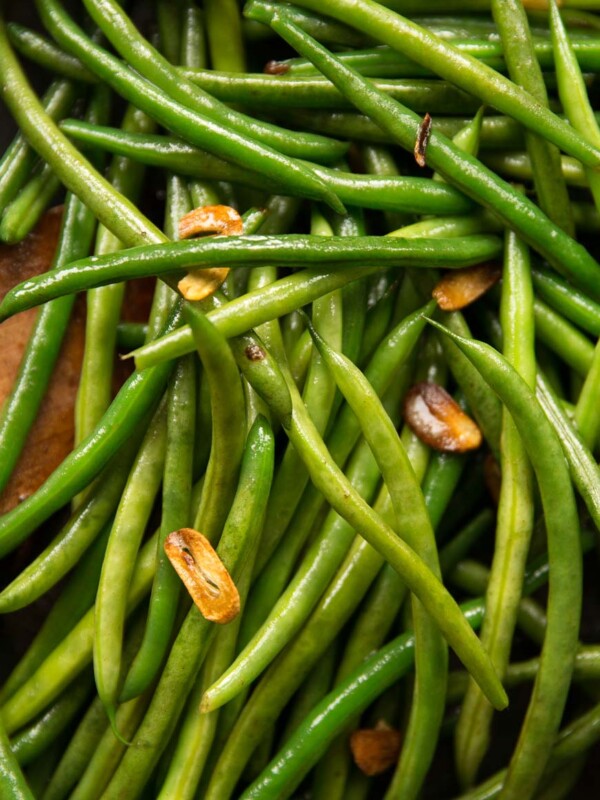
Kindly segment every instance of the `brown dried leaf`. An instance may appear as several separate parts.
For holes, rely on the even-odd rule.
[[[360,729],[353,732],[350,738],[350,746],[354,760],[359,769],[367,776],[375,776],[387,770],[397,762],[401,747],[401,735],[399,731],[390,727],[385,723],[380,723],[373,729]]]
[[[198,234],[242,235],[243,231],[243,222],[238,212],[231,207],[223,205],[211,205],[197,208],[182,217],[179,223],[179,239],[185,239]],[[191,301],[198,301],[204,299],[216,291],[225,280],[229,272],[229,268],[221,267],[199,270],[191,270],[178,284],[178,288],[184,298]]]
[[[199,610],[206,619],[223,625],[236,617],[240,610],[240,598],[237,588],[225,566],[207,538],[192,528],[183,528],[168,535],[164,544],[165,551],[172,565],[178,574]]]
[[[477,425],[442,387],[433,383],[423,382],[415,385],[408,391],[404,403],[404,418],[417,437],[434,449],[445,452],[464,452],[479,447],[482,441],[482,435]]]
[[[432,295],[440,308],[446,311],[460,310],[476,300],[492,287],[501,278],[501,266],[494,264],[486,263],[446,273],[432,291]]]

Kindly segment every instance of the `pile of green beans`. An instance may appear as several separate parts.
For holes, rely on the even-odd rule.
[[[0,160],[0,243],[19,247],[53,204],[62,203],[60,235],[49,270],[9,287],[0,304],[0,324],[32,308],[38,313],[16,377],[0,408],[0,493],[11,488],[61,354],[77,293],[86,296],[85,346],[73,413],[74,448],[58,467],[0,517],[0,554],[7,568],[0,589],[0,622],[5,652],[0,669],[0,795],[1,799],[346,800],[439,798],[523,800],[589,797],[598,777],[600,643],[597,634],[600,521],[600,130],[595,102],[600,75],[600,0],[328,0],[153,0],[149,2],[35,0],[36,15],[27,27],[12,7],[0,14],[0,85],[13,137]],[[223,625],[209,620],[192,600],[166,554],[170,533],[192,528],[201,533],[237,589],[241,611]],[[218,224],[224,206],[241,220],[235,236],[218,227],[184,241],[179,220],[205,206]],[[126,299],[142,279],[155,288],[145,322],[130,323]],[[180,552],[213,599],[225,591],[189,547]],[[206,286],[214,283],[202,300],[190,299],[185,285]],[[131,367],[129,378],[117,384],[119,356]]]

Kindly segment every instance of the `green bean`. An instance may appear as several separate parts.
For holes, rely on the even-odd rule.
[[[255,105],[267,109],[284,106],[288,108],[332,110],[350,108],[350,103],[329,80],[320,76],[307,76],[293,77],[264,74],[250,74],[238,75],[234,72],[220,72],[209,70],[181,70],[183,75],[196,85],[225,102]],[[458,107],[464,114],[477,109],[479,102],[463,91],[445,82],[424,79],[400,80],[389,78],[380,78],[373,82],[376,87],[387,95],[409,106],[413,111],[420,112],[429,111],[436,114],[450,114]]]
[[[299,455],[289,443],[280,463],[267,509],[265,528],[257,564],[259,570],[265,565],[282,537],[292,517],[309,478]],[[323,435],[331,415],[336,390],[335,383],[318,353],[313,352],[303,391],[303,400],[319,433]],[[342,335],[342,312],[340,291],[336,291],[317,299],[312,303],[315,322],[325,337],[340,348]],[[312,209],[311,233],[316,236],[333,236],[331,228],[317,211]]]
[[[84,615],[67,636],[63,639],[29,679],[2,706],[0,715],[8,732],[12,733],[35,718],[38,713],[48,706],[91,661],[94,636],[94,609],[92,608]],[[128,597],[128,612],[133,611],[148,592],[153,577],[156,546],[156,539],[152,536],[142,548],[138,557]]]
[[[7,30],[11,43],[20,54],[51,72],[73,80],[89,83],[97,82],[96,77],[84,67],[80,61],[59,48],[53,42],[36,31],[14,22],[7,25]]]
[[[574,412],[574,421],[583,441],[592,452],[595,448],[600,431],[600,420],[597,411],[597,404],[598,390],[600,386],[600,344],[597,342],[589,371],[585,379]]]
[[[341,60],[354,68],[363,75],[373,77],[425,77],[434,74],[425,64],[419,64],[389,47],[381,45],[370,49],[357,49],[339,53]],[[469,38],[453,37],[451,42],[454,47],[500,72],[504,72],[506,68],[502,44],[498,41],[469,36]],[[570,38],[582,71],[596,71],[600,64],[600,52],[597,41],[584,34],[579,36],[574,30]],[[550,70],[555,66],[551,42],[536,33],[531,37],[535,55],[542,69]],[[277,63],[287,66],[290,75],[313,75],[316,71],[311,62],[300,58],[291,58]],[[319,41],[326,41],[317,35]]]
[[[120,322],[117,326],[116,346],[118,351],[131,351],[142,346],[148,337],[148,324],[140,322]]]
[[[282,590],[300,548],[313,523],[321,502],[318,491],[308,491],[283,540],[254,586],[242,632],[244,645],[270,612],[268,620],[232,666],[206,694],[205,703],[213,702],[208,698],[219,698],[220,703],[238,692],[269,663],[298,629],[338,568],[350,544],[353,531],[345,520],[332,511],[328,514],[318,535],[290,585],[277,602],[277,597]],[[391,384],[392,377],[409,354],[423,327],[420,310],[401,323],[382,343],[366,373],[374,388],[381,393]],[[346,461],[359,435],[359,423],[349,407],[344,407],[327,442],[332,457],[340,466]],[[347,478],[361,495],[369,498],[375,490],[378,471],[367,446],[363,443],[356,450],[347,469]],[[394,394],[397,415],[399,395]]]
[[[46,165],[30,178],[17,196],[5,209],[0,222],[0,241],[11,244],[21,241],[27,234],[31,232],[55,197],[60,187],[60,182],[50,167]]]
[[[138,248],[131,248],[126,251],[76,262],[25,282],[10,290],[0,305],[0,321],[13,314],[68,293],[132,278],[146,277],[156,274],[163,276],[181,274],[186,266],[205,267],[225,264],[230,267],[259,266],[274,260],[282,266],[305,266],[317,257],[324,266],[341,269],[367,263],[374,266],[401,266],[408,263],[415,267],[432,267],[442,263],[449,268],[465,267],[492,258],[498,254],[501,246],[497,236],[477,235],[463,238],[404,240],[384,237],[328,237],[324,242],[322,237],[298,234],[290,234],[282,236],[246,236],[206,238]]]
[[[0,20],[0,48],[2,55],[0,62],[0,74],[4,87],[4,100],[31,145],[54,170],[66,187],[83,200],[92,210],[98,219],[118,237],[129,244],[145,240],[161,241],[162,237],[158,229],[154,228],[133,205],[115,192],[110,185],[68,141],[61,133],[47,114],[28,84],[8,42],[4,22]]]
[[[193,314],[188,307],[187,314],[209,386],[212,417],[212,429],[211,452],[199,506],[196,510],[193,527],[200,530],[212,543],[218,539],[236,490],[237,480],[245,443],[244,400],[240,378],[236,364],[226,341],[205,316],[199,313]]]
[[[5,152],[0,162],[0,207],[2,211],[17,195],[30,173],[36,161],[36,154],[20,132]],[[75,91],[71,82],[63,80],[56,80],[50,85],[41,102],[45,111],[51,119],[56,120],[60,119],[67,115],[75,99]]]
[[[39,0],[40,15],[53,36],[79,58],[93,71],[144,111],[174,132],[192,140],[195,145],[211,144],[208,149],[237,163],[251,161],[256,169],[267,176],[279,174],[290,178],[288,185],[297,189],[299,194],[330,202],[335,210],[342,211],[342,206],[335,196],[311,170],[295,160],[280,154],[275,148],[299,158],[313,157],[318,161],[321,155],[327,160],[340,156],[346,148],[342,144],[308,134],[295,134],[264,123],[257,122],[229,109],[182,77],[140,34],[119,6],[108,0],[87,0],[88,11],[116,48],[139,73],[139,78],[121,66],[118,60],[88,40],[54,0]]]
[[[242,35],[240,10],[234,0],[226,0],[226,2],[219,2],[215,0],[208,0],[205,4],[205,22],[212,67],[216,70],[229,70],[233,72],[246,72],[244,46]]]
[[[117,284],[113,286],[91,291],[86,297],[86,327],[84,353],[75,411],[75,439],[76,443],[87,437],[95,427],[108,407],[112,398],[112,382],[116,328],[120,314],[125,289],[124,285]],[[112,161],[107,176],[114,188],[124,196],[135,202],[139,199],[145,169],[135,162],[116,156]],[[123,118],[122,127],[125,131],[142,132],[153,132],[155,123],[133,106],[129,106]],[[122,243],[106,227],[100,226],[96,235],[94,255],[102,255],[117,251],[122,248]]]
[[[166,446],[166,410],[164,401],[156,411],[145,436],[122,494],[109,538],[101,572],[95,608],[94,670],[97,689],[107,712],[111,725],[115,729],[115,718],[122,668],[122,643],[126,615],[127,595],[135,567],[135,559],[162,479]]]
[[[5,795],[13,800],[34,800],[34,796],[31,791],[23,775],[17,760],[12,750],[3,725],[0,722],[0,788]]]
[[[496,532],[496,542],[489,584],[486,594],[486,614],[480,635],[488,650],[500,675],[504,674],[508,664],[522,582],[534,522],[533,477],[523,444],[508,411],[503,410],[500,458],[502,475]],[[506,238],[501,307],[500,312],[505,356],[531,388],[535,385],[535,367],[533,309],[533,297],[528,249],[511,232]],[[481,762],[489,745],[492,710],[477,688],[471,684],[463,702],[455,736],[456,755],[459,778],[464,786],[472,785]]]
[[[193,606],[183,622],[145,717],[133,740],[145,743],[143,747],[131,747],[126,753],[105,792],[106,799],[120,797],[125,790],[130,797],[139,796],[155,766],[157,758],[167,745],[183,709],[189,692],[197,676],[215,630]],[[261,516],[264,508],[265,492],[257,493],[257,475],[266,475],[257,465],[268,463],[272,457],[273,440],[267,425],[259,417],[249,436],[240,475],[240,482],[217,550],[227,569],[235,580],[243,569],[249,543],[247,534]]]
[[[289,796],[303,774],[321,757],[324,747],[337,735],[345,730],[349,718],[367,708],[373,700],[402,677],[411,666],[414,647],[414,637],[410,632],[395,639],[373,655],[331,692],[308,716],[260,777],[242,796],[244,800],[252,798],[267,800],[277,797],[282,800]],[[528,570],[524,585],[524,593],[529,594],[545,582],[548,575],[548,562],[539,561]],[[484,612],[483,599],[466,603],[461,606],[470,623],[475,627],[480,626]],[[589,549],[592,540],[587,536],[582,542],[583,549]]]
[[[479,97],[482,101],[519,120],[524,125],[591,166],[598,162],[598,155],[593,146],[585,142],[531,95],[501,75],[415,23],[369,0],[364,0],[349,7],[346,0],[335,0],[327,9],[329,15],[335,18],[342,17],[345,23],[368,33],[378,40],[405,54],[419,63],[424,63],[438,74]],[[298,5],[302,7],[317,10],[316,0],[299,0]],[[255,4],[251,4],[245,14],[252,16]]]
[[[532,180],[533,175],[531,158],[525,153],[509,151],[505,153],[484,153],[481,158],[487,166],[498,172],[508,176],[514,180],[522,182]],[[580,187],[587,187],[588,183],[583,167],[580,162],[567,156],[561,156],[560,162],[562,174],[567,184]]]
[[[112,519],[124,487],[141,438],[139,429],[131,432],[130,440],[106,466],[89,496],[74,512],[62,530],[38,556],[0,593],[0,612],[7,613],[29,605],[48,591],[75,566],[80,558]]]
[[[567,695],[578,636],[578,625],[581,602],[581,569],[578,519],[568,473],[559,440],[531,390],[501,356],[489,346],[448,333],[464,353],[474,364],[508,408],[523,442],[537,478],[544,509],[549,551],[553,569],[548,604],[548,625],[541,658],[541,664],[526,719],[523,725],[504,788],[505,795],[523,798],[531,796],[540,778],[550,753],[553,739],[559,725]]]
[[[45,659],[93,604],[99,578],[101,566],[109,530],[107,526],[102,534],[83,557],[59,596],[27,650],[3,685],[0,694],[0,702],[4,702],[9,697],[30,677]]]
[[[144,692],[155,678],[166,654],[174,626],[179,590],[179,580],[167,559],[163,546],[166,536],[172,531],[190,525],[191,485],[195,420],[195,374],[194,365],[189,355],[176,368],[169,391],[165,467],[162,496],[163,506],[160,534],[158,540],[156,575],[153,584],[144,637],[130,669],[120,696],[121,703]]]
[[[559,314],[555,312],[539,299],[534,300],[534,318],[537,337],[582,377],[586,376],[592,364],[594,353],[594,347],[587,337],[580,332]]]
[[[46,789],[42,796],[44,800],[64,800],[69,794],[85,770],[108,726],[106,715],[100,699],[96,695],[76,729],[58,764]]]
[[[427,162],[448,180],[482,203],[491,208],[526,241],[547,258],[558,271],[565,273],[593,296],[598,296],[597,264],[589,253],[550,221],[535,205],[524,199],[522,195],[485,168],[474,158],[462,152],[434,131],[427,146]],[[411,151],[414,147],[415,131],[421,120],[414,114],[378,91],[357,73],[341,64],[338,59],[292,24],[286,21],[284,8],[255,0],[247,8],[246,14],[255,11],[289,42],[304,53],[310,53],[310,57],[323,73],[364,112],[368,113],[377,124],[393,133],[398,142]],[[384,20],[393,20],[396,27],[391,29],[391,36],[400,27],[406,34],[401,37],[404,48],[412,34],[421,30],[399,17],[391,15],[379,6],[364,0],[346,9],[351,21],[361,18],[366,30],[373,26],[380,34],[380,23]],[[436,48],[439,40],[423,32],[421,46],[426,45],[428,64],[430,55],[437,61]],[[334,17],[344,4],[343,0],[337,0],[328,10]],[[507,81],[511,97],[521,96],[514,85]],[[551,113],[540,106],[534,115],[539,118]],[[449,52],[446,45],[440,44],[440,51],[446,57]],[[461,65],[467,69],[468,61],[461,56]],[[363,21],[362,14],[367,5],[370,10]],[[536,105],[534,99],[526,99],[531,108]],[[469,85],[478,81],[474,76],[469,78]],[[304,0],[300,5],[310,5],[313,0]],[[547,247],[550,235],[554,246]],[[492,103],[498,101],[495,93]],[[544,135],[548,131],[537,130]]]
[[[487,661],[469,634],[462,638],[466,631],[464,620],[456,611],[455,603],[450,604],[441,585],[422,564],[421,560],[402,541],[392,535],[390,530],[366,505],[356,493],[333,461],[305,411],[294,385],[290,380],[289,389],[293,403],[292,417],[288,421],[280,409],[273,405],[273,398],[264,398],[284,425],[288,436],[301,454],[314,484],[325,496],[335,510],[366,538],[398,571],[435,619],[444,634],[463,659],[470,661],[470,668],[485,685],[493,702],[503,706],[505,700],[488,668]],[[250,375],[246,364],[239,360],[239,364],[250,382],[255,384],[254,376]],[[444,604],[444,618],[440,619],[441,606],[437,603]],[[410,575],[406,573],[409,560],[411,562]],[[258,386],[257,391],[264,396],[264,389]]]
[[[18,376],[2,408],[0,415],[0,489],[5,486],[12,472],[34,419],[55,363],[66,328],[73,302],[73,298],[65,298],[43,307],[35,324],[20,367]],[[57,266],[87,252],[95,223],[92,215],[74,195],[70,195],[66,203],[58,247],[53,264]]]
[[[510,78],[518,85],[528,92],[544,107],[548,107],[548,96],[540,65],[537,60],[527,16],[523,6],[514,0],[492,0],[491,7],[494,20],[499,31]],[[574,227],[566,185],[561,170],[559,148],[538,136],[526,131],[525,136],[526,147],[531,163],[535,190],[539,206],[555,224],[573,236]]]
[[[229,180],[240,184],[276,192],[285,191],[285,185],[278,179],[266,179],[253,170],[231,164],[171,137],[129,134],[106,127],[87,125],[83,122],[68,120],[61,124],[62,129],[75,138],[143,162],[151,165],[165,167],[181,173],[209,180]],[[343,201],[353,205],[388,210],[407,210],[415,213],[431,211],[442,213],[462,213],[472,208],[472,203],[456,190],[448,186],[431,185],[431,181],[410,177],[380,177],[376,179],[369,175],[360,175],[313,165],[315,173],[323,178]]]
[[[77,678],[61,696],[36,720],[18,733],[11,741],[11,747],[20,765],[25,766],[41,756],[48,747],[71,722],[79,712],[89,695],[92,684],[91,674],[83,674]]]
[[[589,142],[596,145],[600,143],[600,131],[589,100],[587,91],[575,53],[572,48],[566,31],[555,3],[550,2],[550,16],[551,36],[556,68],[556,73],[558,84],[558,92],[567,118],[575,130],[586,136]],[[596,207],[600,208],[600,179],[593,170],[586,169],[585,173]]]
[[[316,344],[335,378],[336,382],[360,421],[363,434],[370,445],[390,494],[396,518],[395,531],[403,538],[422,556],[426,564],[439,576],[439,566],[433,531],[428,517],[424,499],[414,475],[414,471],[392,423],[364,375],[344,356],[334,351],[311,329]],[[418,792],[432,758],[444,708],[445,678],[447,667],[447,652],[442,639],[417,600],[413,605],[418,676],[412,709],[399,766],[390,791],[402,796],[414,797]]]
[[[536,265],[532,271],[532,278],[536,293],[539,297],[561,315],[594,336],[600,336],[600,305],[576,289],[561,278]]]
[[[547,378],[538,371],[536,391],[538,398],[557,433],[571,472],[572,478],[587,507],[589,512],[599,531],[600,529],[600,493],[599,489],[600,469],[595,459],[581,439],[572,422],[567,415]]]
[[[165,384],[171,371],[171,365],[167,364],[144,374],[134,373],[123,386],[107,412],[93,433],[70,454],[37,491],[21,504],[3,516],[0,522],[0,551],[6,553],[12,549],[43,521],[67,502],[79,491],[86,487],[130,436],[131,429],[148,413]],[[176,323],[179,313],[177,308],[171,316],[171,324]]]
[[[235,648],[240,618],[220,631],[209,653],[201,675],[189,701],[189,710],[183,722],[178,744],[171,761],[171,765],[162,786],[160,797],[167,798],[175,796],[179,798],[193,797],[207,759],[209,748],[215,736],[218,712],[207,715],[198,715],[198,704],[203,691],[220,674],[231,659]],[[264,447],[262,456],[254,466],[254,473],[250,478],[254,483],[255,491],[259,497],[260,506],[255,509],[255,517],[247,533],[247,557],[244,569],[237,582],[241,602],[245,601],[252,574],[253,563],[260,543],[260,536],[264,523],[266,504],[272,479],[274,444],[269,447]],[[256,424],[264,426],[264,436],[273,436],[263,418]]]
[[[122,758],[127,747],[115,734],[112,728],[108,727],[104,732],[97,745],[84,771],[70,795],[70,800],[90,800],[90,798],[99,798],[110,780]],[[120,705],[115,716],[115,727],[120,731],[123,738],[128,739],[133,736],[146,710],[150,700],[149,692],[142,695]]]

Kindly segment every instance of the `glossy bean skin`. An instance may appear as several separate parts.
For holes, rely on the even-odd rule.
[[[556,226],[534,205],[472,157],[458,149],[444,137],[433,132],[428,145],[426,161],[449,181],[500,215],[508,226],[513,228],[532,246],[548,259],[559,272],[563,272],[594,297],[598,297],[598,265],[586,250]],[[363,113],[367,114],[382,127],[390,131],[403,147],[412,150],[414,145],[415,129],[420,123],[419,117],[379,92],[364,78],[344,65],[330,53],[286,19],[285,9],[257,0],[248,6],[263,21],[268,23],[299,51],[310,56],[313,63],[345,93]],[[362,15],[367,6],[378,11],[380,17],[375,24],[386,18],[385,9],[366,1],[359,5],[354,3],[352,14]],[[336,6],[330,9],[333,16],[344,5],[344,0],[336,0]],[[406,28],[407,36],[411,35],[412,27],[409,23]],[[426,37],[427,46],[435,47],[435,43]],[[547,248],[549,236],[555,247]]]
[[[225,134],[223,122],[183,106],[159,88],[122,66],[120,61],[88,39],[54,0],[40,0],[38,7],[42,19],[55,38],[72,52],[85,60],[86,65],[127,99],[174,132],[194,140],[194,144],[201,146],[206,145],[216,153],[238,163],[252,161],[257,169],[272,177],[284,174],[291,176],[291,183],[305,196],[328,199],[337,210],[342,211],[342,205],[317,176],[300,162],[279,154],[276,150],[253,140],[235,130],[230,130]],[[175,80],[179,83],[178,75]]]
[[[431,267],[443,263],[450,268],[460,268],[492,258],[499,252],[501,245],[496,236],[476,235],[459,239],[421,239],[406,241],[384,237],[360,237],[361,248],[357,249],[356,237],[327,237],[326,241],[317,236],[291,234],[276,237],[248,236],[206,238],[140,248],[132,248],[125,253],[113,254],[75,263],[46,275],[34,278],[10,290],[0,305],[0,320],[26,308],[69,293],[122,280],[157,275],[180,275],[187,265],[204,266],[226,265],[232,268],[243,266],[260,266],[274,260],[283,266],[305,266],[318,257],[323,264],[338,269],[365,264],[387,266],[409,263],[413,266]]]

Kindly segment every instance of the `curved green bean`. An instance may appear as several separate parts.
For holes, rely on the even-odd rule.
[[[433,323],[445,332],[477,368],[508,408],[522,439],[536,475],[544,509],[549,551],[552,568],[547,614],[548,622],[538,675],[526,718],[513,756],[504,790],[507,797],[524,798],[532,795],[545,767],[562,714],[570,682],[577,645],[581,598],[581,566],[578,518],[569,476],[558,437],[529,387],[496,351],[482,343],[464,339]]]
[[[367,263],[373,266],[399,266],[430,267],[442,264],[449,268],[458,268],[478,263],[494,257],[500,252],[501,244],[497,237],[489,235],[476,235],[464,238],[403,240],[386,237],[323,237],[298,234],[279,236],[246,236],[205,238],[130,249],[119,253],[82,260],[27,281],[10,290],[0,305],[0,321],[24,309],[69,293],[126,279],[144,277],[158,274],[162,276],[181,274],[186,267],[202,267],[225,265],[232,267],[259,266],[275,261],[282,266],[305,266],[317,258],[325,266],[336,270]]]
[[[521,193],[489,171],[476,159],[462,151],[433,130],[427,148],[427,163],[467,194],[493,210],[527,242],[542,254],[560,272],[564,273],[594,297],[600,297],[598,286],[599,265],[584,248],[551,222],[537,206],[524,198]],[[369,81],[342,64],[338,59],[286,19],[284,8],[259,0],[253,0],[246,9],[268,23],[299,51],[308,54],[321,71],[364,112],[383,128],[391,132],[400,144],[411,151],[414,147],[415,133],[421,121],[419,117],[375,89]],[[360,18],[367,30],[373,26],[379,31],[382,21],[392,21],[391,36],[395,37],[399,26],[406,34],[398,38],[404,43],[422,30],[369,0],[348,4],[343,0],[336,0],[329,10],[334,17],[343,6],[352,20]],[[427,47],[427,61],[436,49],[439,40],[423,32],[423,39],[418,48],[422,58],[425,52],[420,46]],[[533,115],[537,120],[551,113],[541,105]],[[540,105],[526,95],[528,106]],[[300,5],[311,7],[312,0],[304,0]],[[512,97],[517,87],[508,82]],[[442,44],[444,59],[448,54],[446,46]]]

